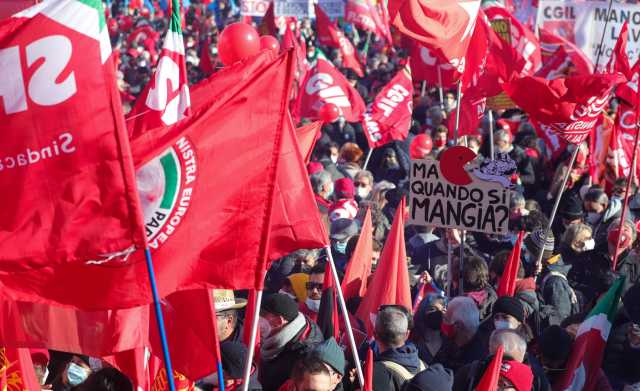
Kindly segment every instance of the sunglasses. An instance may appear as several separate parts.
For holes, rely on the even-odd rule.
[[[307,282],[306,285],[306,289],[308,290],[312,290],[317,288],[318,290],[322,290],[323,284],[321,283]]]

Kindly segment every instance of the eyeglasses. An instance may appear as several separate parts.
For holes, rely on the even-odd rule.
[[[321,283],[307,282],[306,284],[306,288],[307,290],[311,290],[315,289],[322,290],[323,286],[323,284]]]

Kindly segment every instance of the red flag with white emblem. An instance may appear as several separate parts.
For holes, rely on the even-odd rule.
[[[629,80],[632,78],[632,71],[629,63],[629,59],[626,51],[628,38],[628,22],[625,21],[620,32],[620,34],[617,40],[609,61],[606,67],[606,72],[611,73],[619,72]]]
[[[321,44],[328,46],[339,48],[342,58],[342,63],[343,67],[353,69],[359,77],[364,77],[364,72],[362,66],[356,55],[356,51],[353,45],[340,29],[333,23],[331,21],[322,8],[316,4],[315,8],[318,39]]]

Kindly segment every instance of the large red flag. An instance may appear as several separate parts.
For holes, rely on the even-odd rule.
[[[42,389],[35,375],[34,368],[29,349],[23,348],[18,349],[14,348],[0,348],[0,389],[12,391],[14,390],[27,391],[39,391]]]
[[[363,387],[363,391],[373,391],[373,374],[374,360],[373,351],[370,345],[367,350],[367,356],[365,364],[365,372],[364,376],[365,383]]]
[[[385,39],[390,45],[392,42],[388,21],[383,14],[378,6],[385,7],[380,1],[377,6],[375,0],[347,0],[345,7],[345,21],[353,24],[362,29]]]
[[[525,61],[521,76],[532,75],[538,70],[542,63],[540,42],[532,31],[521,23],[515,16],[502,7],[496,6],[493,6],[482,9],[492,23],[506,23],[509,27],[509,36],[499,35],[504,39],[520,54]]]
[[[498,383],[500,376],[500,370],[502,365],[502,361],[504,353],[504,348],[501,344],[498,348],[494,357],[485,371],[480,381],[475,389],[477,391],[496,391],[498,388]]]
[[[543,63],[543,66],[533,75],[535,76],[544,78],[548,80],[556,79],[556,78],[569,76],[572,66],[571,61],[566,50],[562,45]]]
[[[615,179],[623,177],[628,177],[631,173],[631,166],[635,147],[634,140],[638,123],[636,110],[621,100],[618,107],[614,125],[610,139],[606,170],[607,174],[607,180],[612,184]],[[635,173],[640,172],[637,167],[640,167],[640,162],[638,160]]]
[[[296,135],[299,148],[306,166],[311,160],[313,149],[320,135],[321,129],[323,124],[322,121],[315,121],[300,127],[296,129]]]
[[[579,144],[587,138],[597,121],[600,114],[607,104],[609,99],[609,94],[616,85],[624,80],[623,75],[599,74],[595,75],[561,78],[549,81],[538,77],[525,77],[502,85],[504,90],[515,103],[529,114],[530,118],[550,127],[561,137],[570,143]]]
[[[513,249],[506,264],[498,286],[497,293],[499,297],[504,296],[513,296],[515,293],[517,276],[520,265],[520,256],[522,243],[524,232],[520,231]]]
[[[413,98],[413,85],[410,70],[406,67],[400,70],[378,94],[375,99],[369,106],[364,115],[362,126],[370,148],[379,147],[395,140],[403,140],[407,137],[411,123]]]
[[[463,95],[461,100],[459,128],[458,129],[458,137],[470,135],[480,135],[479,127],[480,121],[483,117],[486,109],[486,98],[482,97],[478,98],[472,97],[474,96]],[[449,130],[449,137],[453,139],[457,115],[457,111],[454,110],[448,119],[447,126]]]
[[[444,62],[427,47],[415,42],[411,45],[409,62],[411,69],[411,74],[414,81],[425,81],[430,85],[446,87],[454,85],[456,78],[456,73],[453,67],[449,64]]]
[[[631,80],[633,76],[626,49],[627,48],[628,34],[628,23],[626,20],[623,25],[608,63],[605,68],[607,73],[613,73],[620,72],[627,80]]]
[[[199,109],[195,115],[172,127],[155,129],[142,135],[132,143],[134,155],[140,163],[148,162],[138,170],[138,186],[145,216],[148,241],[153,254],[160,296],[165,296],[177,290],[204,286],[237,289],[257,288],[263,285],[263,273],[267,267],[270,220],[282,133],[286,123],[290,86],[291,53],[287,53],[269,62],[251,77],[241,76],[245,72],[243,63],[230,68],[219,77],[209,78],[211,102]],[[50,266],[33,273],[22,273],[18,276],[0,276],[4,289],[17,298],[53,301],[88,309],[121,308],[151,303],[151,292],[148,285],[146,266],[139,251],[124,262],[115,260],[97,265],[93,264]],[[235,79],[235,84],[230,85],[227,78]],[[266,50],[262,55],[274,56]],[[240,266],[244,273],[236,273]],[[229,87],[219,91],[220,86]]]
[[[173,125],[190,114],[190,100],[185,57],[185,51],[181,26],[180,4],[178,0],[171,0],[171,10],[169,28],[165,36],[162,50],[156,69],[144,91],[137,100],[135,106],[127,116],[128,121],[127,125],[130,133],[135,136],[155,127]]]
[[[315,6],[317,33],[319,42],[323,45],[339,48],[342,58],[342,66],[354,70],[359,77],[364,77],[364,72],[356,53],[356,51],[353,45],[340,29],[333,23],[319,5],[317,3]]]
[[[569,68],[569,76],[593,74],[593,65],[586,55],[574,44],[562,37],[552,33],[540,27],[539,34],[543,64],[561,47],[565,50],[572,66]]]
[[[390,21],[399,31],[433,50],[456,69],[461,74],[465,71],[465,59],[480,6],[481,0],[389,0],[388,6]]]
[[[392,304],[401,305],[411,312],[412,306],[405,246],[404,227],[405,200],[404,197],[396,211],[393,223],[387,238],[372,281],[358,309],[357,316],[365,323],[368,335],[373,336],[375,317],[380,306]]]
[[[373,252],[373,243],[372,232],[373,234],[371,211],[367,209],[358,240],[351,258],[347,264],[344,277],[341,286],[345,300],[355,297],[364,297],[367,290],[367,281],[371,272]]]
[[[319,118],[318,111],[325,103],[332,103],[338,107],[342,116],[349,122],[356,122],[360,121],[365,110],[365,104],[362,98],[346,79],[331,63],[324,59],[318,57],[315,67],[307,73],[301,85],[301,90],[298,97],[297,106],[297,114],[301,117],[305,117],[313,119]]]
[[[4,280],[14,280],[14,274],[76,261],[104,260],[119,253],[125,254],[144,246],[143,224],[135,188],[135,178],[112,60],[110,47],[101,3],[91,7],[79,1],[63,0],[40,4],[10,18],[0,21],[0,47],[3,77],[0,87],[0,121],[4,139],[0,145],[0,186],[2,197],[0,212],[0,270]]]

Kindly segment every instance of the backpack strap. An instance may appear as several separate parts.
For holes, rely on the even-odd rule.
[[[405,382],[412,379],[415,375],[403,366],[395,362],[386,360],[379,361],[385,366],[385,368],[389,370],[394,374]],[[425,363],[421,360],[419,360],[419,368],[418,373],[426,369]]]

